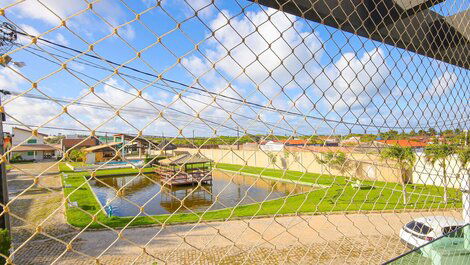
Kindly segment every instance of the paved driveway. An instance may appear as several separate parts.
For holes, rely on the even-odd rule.
[[[404,223],[415,217],[430,215],[450,215],[458,217],[459,212],[448,211],[444,212],[428,212],[364,214],[283,217],[279,218],[266,218],[197,224],[178,225],[162,227],[133,228],[124,230],[120,239],[117,231],[86,231],[79,235],[72,245],[74,250],[65,253],[65,245],[51,240],[32,243],[25,247],[26,253],[35,254],[17,257],[21,264],[47,264],[55,260],[60,264],[88,264],[98,258],[101,264],[152,264],[156,261],[160,264],[290,264],[379,264],[408,250],[398,240],[397,232]],[[61,254],[65,254],[57,259]]]
[[[55,161],[46,161],[26,164],[13,164],[13,169],[8,172],[7,176],[7,180],[12,213],[10,219],[12,227],[13,245],[18,246],[27,240],[38,240],[47,238],[42,235],[32,236],[38,225],[42,225],[43,231],[53,236],[60,236],[75,231],[65,222],[63,206],[64,201],[58,169]],[[38,177],[38,183],[34,184],[34,177]]]

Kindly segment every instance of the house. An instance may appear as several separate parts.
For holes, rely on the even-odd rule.
[[[126,156],[137,156],[140,158],[146,155],[151,155],[153,154],[152,150],[160,150],[155,143],[145,138],[137,136],[133,136],[125,134],[114,134],[113,137],[113,142],[119,143],[118,148],[122,148],[122,154]]]
[[[81,149],[90,147],[98,145],[99,143],[97,139],[93,137],[89,138],[66,138],[61,140],[61,149],[64,153],[70,150],[75,149]]]
[[[110,142],[112,143],[108,143],[94,146],[86,148],[83,149],[86,155],[86,161],[84,161],[88,164],[94,164],[100,162],[106,162],[112,160],[117,160],[122,158],[120,151],[119,153],[119,148],[118,146],[122,143],[118,142]]]
[[[45,159],[50,159],[55,158],[60,155],[60,150],[58,150],[54,147],[50,145],[44,143],[44,139],[47,135],[39,132],[34,135],[32,131],[23,128],[13,127],[12,130],[12,141],[11,154],[10,159],[16,156],[20,156],[24,160],[34,160],[39,161]]]
[[[376,141],[372,141],[372,142],[359,143],[358,145],[354,146],[354,151],[357,152],[369,154],[372,153],[376,153],[374,154],[380,153],[386,146],[387,148],[387,144],[380,142]]]
[[[264,143],[263,143],[259,146],[261,150],[268,152],[278,152],[283,150],[285,145],[283,144],[285,143],[274,141],[269,141]]]
[[[281,141],[283,142],[285,146],[306,146],[310,145],[308,140],[297,139],[293,139],[291,140]]]
[[[322,141],[323,141],[323,146],[339,146],[340,140],[337,138],[333,136],[318,136],[318,139]]]
[[[342,146],[356,146],[360,144],[360,141],[361,137],[357,136],[353,136],[349,138],[344,140],[340,141],[339,145]]]

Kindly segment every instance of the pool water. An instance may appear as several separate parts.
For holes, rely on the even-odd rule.
[[[136,165],[143,162],[143,160],[128,160],[124,161],[118,161],[102,162],[97,164],[115,165],[126,165],[131,163],[135,165]]]
[[[158,175],[109,177],[102,177],[98,180],[91,180],[90,184],[101,204],[105,205],[110,201],[111,209],[107,206],[106,211],[114,216],[134,216],[140,214],[139,207],[144,205],[145,213],[149,215],[169,214],[167,213],[213,210],[259,202],[280,198],[289,195],[310,191],[312,187],[261,179],[249,176],[243,176],[214,170],[212,185],[204,185],[200,187],[182,186],[170,188],[161,186]],[[118,192],[119,188],[127,186]],[[186,198],[182,204],[182,198]]]

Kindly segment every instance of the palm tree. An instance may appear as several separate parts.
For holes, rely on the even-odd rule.
[[[470,161],[470,147],[466,147],[458,151],[458,160],[461,166],[461,170],[467,171],[467,172],[469,171]]]
[[[444,202],[446,203],[448,202],[447,175],[447,170],[448,158],[456,153],[456,150],[454,146],[447,144],[433,144],[426,147],[424,151],[425,156],[427,161],[434,165],[437,162],[439,162],[439,166],[443,169],[443,175],[444,195]]]
[[[406,175],[407,171],[409,171],[413,169],[416,160],[416,156],[412,149],[408,147],[402,147],[397,145],[395,146],[390,146],[383,149],[380,154],[382,159],[392,159],[396,161],[401,173],[401,180],[404,204],[408,203],[406,187],[407,179]]]
[[[330,168],[336,170],[338,170],[343,176],[352,168],[354,164],[353,161],[348,158],[344,152],[328,152],[324,154],[323,153],[322,158],[316,158],[317,162],[321,164],[326,165]],[[349,174],[349,180],[351,180],[353,175]]]

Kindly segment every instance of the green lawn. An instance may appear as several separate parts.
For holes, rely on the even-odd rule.
[[[226,220],[239,217],[246,217],[279,214],[289,214],[298,212],[319,214],[328,212],[345,211],[371,210],[375,211],[407,208],[419,209],[461,207],[461,202],[457,199],[460,195],[456,189],[449,189],[449,198],[454,198],[446,205],[439,196],[444,192],[442,188],[420,185],[408,185],[407,189],[410,193],[409,197],[411,204],[403,205],[399,184],[392,183],[364,181],[364,184],[372,185],[373,189],[356,189],[346,184],[347,180],[343,177],[314,174],[310,173],[304,174],[300,172],[278,170],[249,167],[243,167],[238,165],[218,164],[218,168],[256,174],[262,174],[267,176],[328,185],[329,187],[301,194],[255,204],[247,205],[204,213],[181,213],[168,215],[131,217],[107,217],[103,212],[97,213],[101,208],[86,180],[89,174],[85,172],[79,173],[68,173],[67,179],[63,178],[64,183],[72,186],[68,188],[64,188],[65,196],[69,196],[70,201],[76,201],[79,207],[67,207],[67,219],[70,224],[77,227],[84,227],[88,225],[93,228],[102,227],[102,224],[112,227],[122,227],[126,225],[134,226],[152,224],[167,223],[194,222],[200,220]],[[115,170],[102,170],[97,172],[96,176],[108,175],[110,174],[137,173],[140,169],[119,169]],[[142,172],[151,172],[152,168],[145,168]],[[94,214],[98,214],[94,222],[91,221]],[[59,165],[60,169],[65,168]]]

